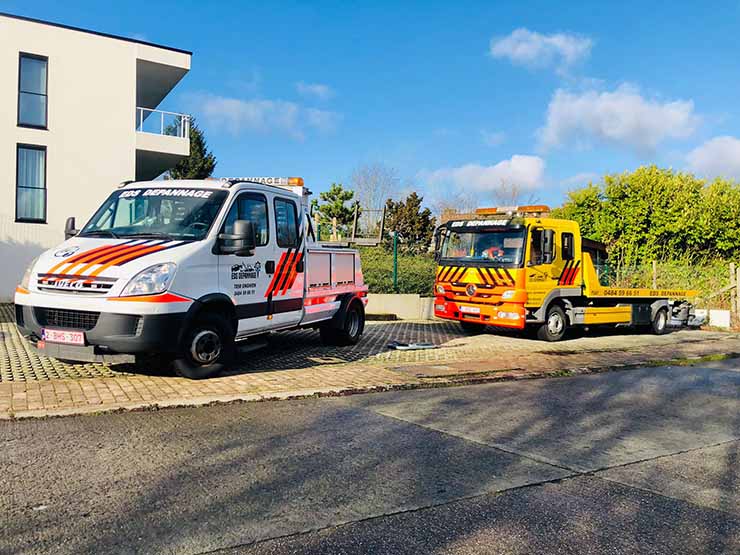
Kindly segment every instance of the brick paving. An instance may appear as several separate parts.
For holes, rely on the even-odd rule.
[[[173,376],[165,369],[150,365],[70,364],[40,356],[20,337],[14,325],[12,307],[0,305],[0,418],[70,414],[158,406],[192,405],[239,400],[256,400],[407,387],[420,387],[467,381],[528,377],[559,374],[566,370],[573,372],[594,371],[608,367],[720,354],[740,354],[740,335],[705,331],[683,331],[661,336],[624,332],[585,336],[557,343],[545,343],[508,334],[487,333],[470,337],[461,334],[457,325],[450,322],[369,322],[363,340],[356,346],[344,348],[322,346],[316,331],[304,330],[274,334],[268,338],[266,347],[244,354],[224,375],[204,381],[192,381]],[[391,340],[436,343],[439,349],[419,351],[393,351],[386,347]]]

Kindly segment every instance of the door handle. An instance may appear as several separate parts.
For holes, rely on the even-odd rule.
[[[265,262],[265,272],[268,274],[273,274],[275,271],[275,262],[274,260],[270,260]]]

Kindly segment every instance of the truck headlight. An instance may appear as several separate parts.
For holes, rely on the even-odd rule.
[[[173,263],[163,263],[154,265],[140,272],[130,280],[121,294],[121,296],[149,295],[162,293],[168,289],[174,277],[177,266]]]
[[[436,290],[437,294],[442,295],[446,294],[445,293],[445,289],[443,285],[440,284],[436,286]]]
[[[502,300],[508,300],[512,299],[516,295],[516,291],[514,290],[507,290],[502,293]]]
[[[33,270],[39,258],[40,257],[36,257],[29,265],[26,269],[20,284],[24,289],[29,290],[30,288],[30,282]]]

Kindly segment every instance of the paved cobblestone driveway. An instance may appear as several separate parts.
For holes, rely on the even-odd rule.
[[[298,369],[352,363],[367,365],[391,365],[430,362],[453,362],[469,360],[490,359],[491,355],[546,353],[563,354],[588,353],[618,350],[634,350],[724,337],[728,334],[685,332],[663,336],[632,333],[597,335],[555,343],[547,343],[494,332],[472,337],[462,334],[456,323],[437,321],[403,322],[368,322],[363,340],[357,345],[350,347],[328,347],[322,345],[317,331],[307,329],[273,334],[267,340],[267,346],[240,356],[236,365],[224,375],[229,376],[252,372]],[[160,373],[155,369],[142,365],[69,364],[38,355],[21,337],[15,328],[12,307],[0,304],[0,382],[91,378]],[[440,349],[415,351],[397,351],[388,349],[387,344],[393,340],[408,342],[427,342],[440,345]]]
[[[719,354],[740,354],[740,335],[714,332],[683,331],[661,336],[625,332],[585,336],[557,343],[546,343],[509,335],[490,333],[469,337],[461,334],[455,322],[369,322],[361,344],[348,348],[322,347],[317,331],[308,330],[280,333],[269,336],[266,348],[241,354],[237,363],[224,375],[206,380],[194,381],[176,377],[167,369],[144,365],[69,364],[37,355],[19,335],[14,325],[12,307],[0,305],[0,418],[80,413],[114,409],[203,404],[217,401],[254,400],[445,384],[598,371],[605,368]],[[405,352],[386,349],[390,340],[436,343],[439,349]]]

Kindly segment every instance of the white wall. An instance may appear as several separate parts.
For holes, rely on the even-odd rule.
[[[134,178],[136,154],[135,110],[136,92],[136,58],[142,54],[173,59],[183,56],[158,49],[116,39],[0,16],[0,163],[0,296],[0,301],[9,299],[28,262],[41,251],[62,241],[64,224],[67,216],[76,216],[78,226],[84,224],[101,202],[121,181]],[[47,224],[15,223],[16,143],[47,146]],[[17,127],[18,79],[19,52],[48,56],[48,130]]]

